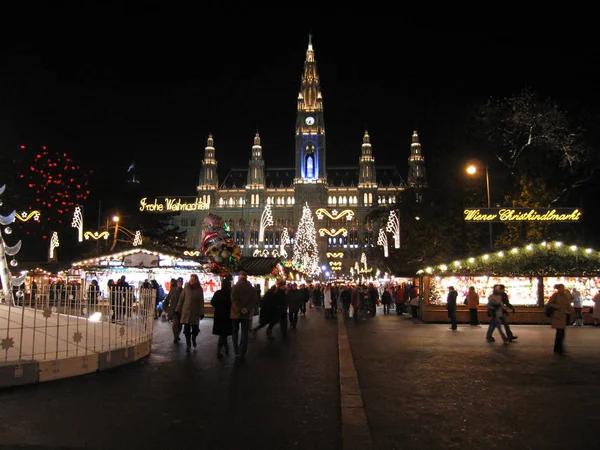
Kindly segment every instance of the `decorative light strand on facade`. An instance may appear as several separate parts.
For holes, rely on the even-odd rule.
[[[72,223],[72,227],[78,229],[78,242],[82,242],[83,240],[83,218],[80,206],[76,206],[74,212]]]
[[[40,218],[41,212],[37,210],[34,210],[30,211],[23,211],[15,215],[15,218],[18,219],[23,222],[27,222],[29,220],[33,218],[33,220],[39,222]]]
[[[261,221],[259,235],[259,242],[264,242],[264,231],[267,226],[273,226],[272,206],[269,202],[266,206],[261,216]]]
[[[384,252],[384,257],[389,257],[388,241],[386,233],[384,229],[380,228],[378,237],[377,244],[383,246]]]
[[[103,238],[106,240],[109,236],[109,233],[106,231],[100,232],[100,233],[97,231],[93,232],[87,231],[84,233],[84,237],[87,241],[90,238],[97,240]]]
[[[315,213],[318,219],[322,220],[324,215],[333,220],[337,220],[343,218],[341,217],[346,217],[346,220],[351,221],[354,217],[354,211],[348,209],[343,211],[339,212],[335,209],[330,213],[324,208],[318,208]]]
[[[397,215],[395,210],[391,210],[389,218],[386,227],[386,231],[392,233],[394,237],[394,247],[399,250],[400,246],[400,228],[399,219]]]
[[[55,254],[54,250],[55,248],[60,246],[58,235],[59,234],[55,231],[52,235],[50,243],[50,247],[49,254],[50,259],[53,259]]]

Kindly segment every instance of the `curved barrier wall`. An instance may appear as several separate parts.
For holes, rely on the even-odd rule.
[[[0,304],[0,388],[4,387],[42,382],[104,370],[135,361],[149,354],[151,345],[155,310],[155,289],[114,288],[106,299],[80,290],[75,285],[62,288],[43,286],[29,297],[18,297]]]

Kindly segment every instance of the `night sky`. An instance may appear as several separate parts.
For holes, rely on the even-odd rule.
[[[309,31],[312,35],[324,100],[328,164],[357,164],[363,135],[368,128],[377,164],[395,164],[405,176],[412,129],[418,128],[426,159],[436,159],[429,149],[443,147],[441,131],[457,112],[488,98],[514,94],[528,86],[574,114],[586,110],[597,113],[600,71],[596,50],[585,37],[571,34],[568,40],[552,31],[527,34],[444,32],[424,26],[405,26],[395,21],[349,19],[306,23],[301,21],[237,21],[200,17],[194,23],[160,23],[141,14],[134,20],[117,24],[82,24],[59,34],[43,28],[13,35],[0,43],[0,151],[7,156],[18,152],[19,145],[65,151],[84,167],[95,171],[91,202],[126,203],[120,183],[134,159],[142,190],[152,195],[194,195],[207,136],[214,135],[221,181],[230,167],[246,167],[255,131],[260,132],[267,167],[293,166],[296,105]]]

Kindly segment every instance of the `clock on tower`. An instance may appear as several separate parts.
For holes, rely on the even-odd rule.
[[[315,123],[315,121],[314,117],[310,116],[307,116],[305,120],[306,125],[311,126]]]

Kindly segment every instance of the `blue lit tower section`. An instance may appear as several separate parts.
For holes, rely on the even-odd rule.
[[[323,116],[323,106],[322,97],[312,42],[312,36],[309,36],[309,41],[300,88],[297,101],[296,144],[295,178],[297,183],[308,183],[325,182],[326,174],[325,157],[326,159],[325,130]]]

